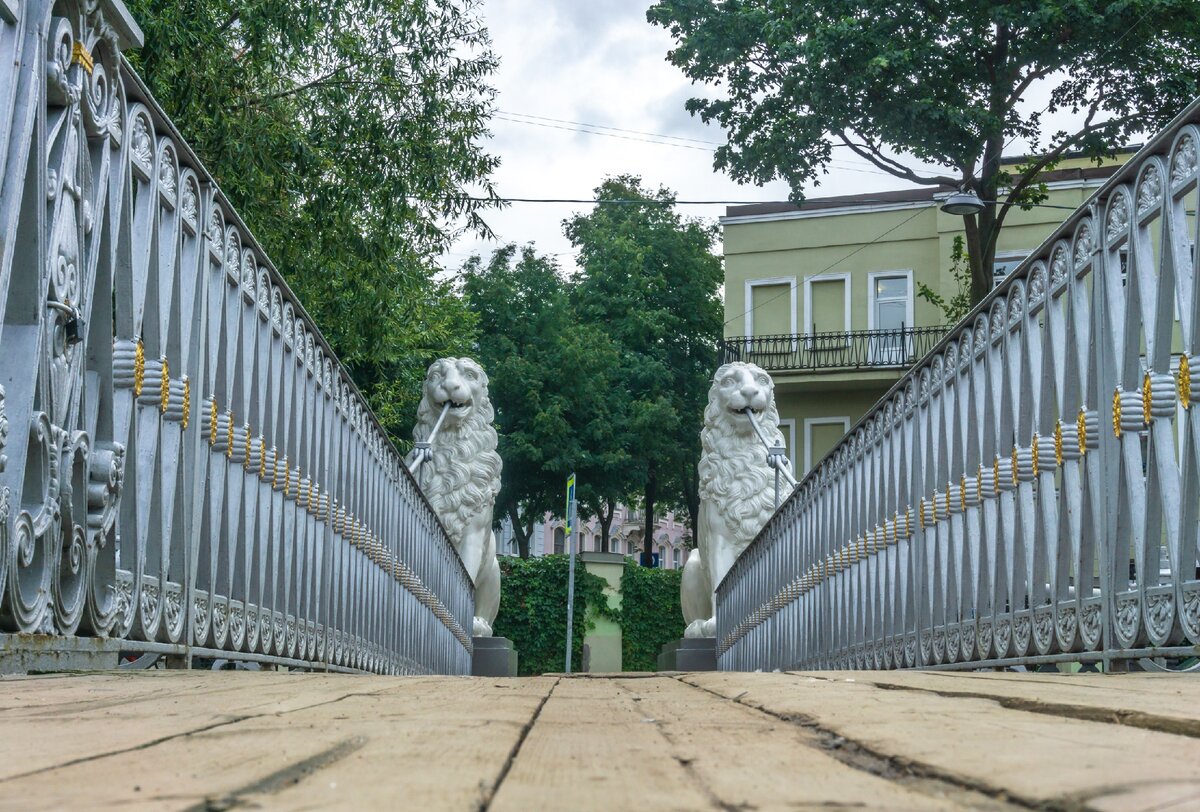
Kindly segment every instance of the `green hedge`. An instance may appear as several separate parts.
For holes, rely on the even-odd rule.
[[[511,639],[519,655],[518,664],[519,674],[524,676],[563,671],[565,653],[567,592],[569,561],[566,555],[549,555],[525,560],[515,557],[499,557],[502,580],[500,608],[494,626],[494,634]],[[575,574],[575,599],[573,615],[573,646],[572,671],[580,671],[584,636],[586,632],[586,611],[589,606],[596,606],[602,615],[611,616],[603,590],[606,583],[603,579],[586,571],[581,561],[577,560]]]
[[[656,671],[658,654],[664,644],[681,637],[685,628],[680,605],[680,586],[681,570],[645,568],[629,558],[626,562],[621,581],[622,604],[619,621],[622,633],[622,671]]]
[[[622,608],[618,612],[609,608],[603,592],[605,580],[588,572],[577,559],[573,633],[574,640],[572,670],[580,670],[584,635],[587,631],[586,614],[588,607],[596,607],[597,613],[619,623],[622,634],[622,663],[624,671],[655,671],[659,651],[665,643],[681,637],[685,626],[680,607],[680,570],[653,569],[639,566],[633,558],[627,558],[621,580]],[[530,675],[562,671],[566,628],[566,608],[569,561],[565,555],[550,555],[526,560],[513,557],[499,557],[502,579],[500,608],[494,627],[495,635],[511,639],[519,654],[519,674]]]

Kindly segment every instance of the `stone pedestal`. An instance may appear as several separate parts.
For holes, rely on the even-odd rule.
[[[676,670],[677,652],[682,640],[673,640],[663,645],[657,658],[657,671],[672,671]]]
[[[499,677],[517,677],[518,655],[510,639],[499,637],[473,637],[472,676]]]
[[[707,638],[682,638],[665,644],[660,652],[658,659],[658,671],[717,671],[715,645],[715,638]]]

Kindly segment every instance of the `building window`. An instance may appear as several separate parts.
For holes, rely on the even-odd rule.
[[[906,363],[912,353],[911,342],[902,332],[914,325],[913,287],[911,270],[875,272],[868,274],[869,290],[868,329],[883,334],[872,336],[870,345],[871,363],[879,365],[898,365]]]
[[[775,278],[750,280],[745,283],[746,312],[744,318],[745,336],[761,335],[794,334],[797,329],[797,309],[796,296],[797,280],[793,277],[779,277]]]
[[[563,527],[557,527],[554,531],[553,553],[558,554],[563,554],[565,551],[565,533]]]
[[[851,306],[850,279],[849,274],[829,274],[809,277],[804,280],[805,290],[805,320],[803,331],[807,333],[842,333],[849,332],[851,323],[850,310]],[[824,341],[814,348],[821,349],[827,345]]]
[[[612,538],[614,539],[610,539],[611,552],[618,553],[618,554],[622,553],[622,544],[620,539]]]
[[[796,468],[796,457],[795,453],[796,437],[796,421],[791,418],[781,418],[779,422],[779,428],[782,435],[787,452],[787,458],[794,475]]]
[[[660,545],[658,548],[658,560],[659,568],[666,568],[666,552],[664,546]]]
[[[822,418],[808,418],[804,420],[804,446],[805,472],[809,471],[827,454],[831,451],[849,430],[851,422],[849,417],[824,417]]]
[[[680,567],[681,553],[680,549],[677,547],[672,550],[672,560],[674,569],[679,569]]]
[[[999,285],[1005,277],[1020,265],[1026,257],[1028,252],[1022,253],[1013,253],[1002,255],[998,255],[995,259],[993,265],[993,280],[992,285],[993,289]]]

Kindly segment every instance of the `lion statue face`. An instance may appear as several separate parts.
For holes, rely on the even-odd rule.
[[[771,431],[777,428],[779,420],[773,393],[774,384],[770,376],[757,365],[743,362],[733,362],[721,366],[716,372],[709,393],[709,402],[704,415],[705,429],[722,427],[735,434],[754,437],[754,432],[749,419],[744,412],[748,409],[753,412],[760,425],[769,436]]]
[[[711,504],[726,527],[715,534],[740,548],[752,540],[774,510],[774,472],[767,464],[766,451],[755,433],[744,410],[752,410],[768,444],[783,444],[773,390],[773,381],[765,371],[752,363],[735,362],[722,365],[714,376],[701,434],[702,454],[699,466],[700,499]]]
[[[478,421],[489,425],[495,416],[488,397],[488,378],[478,363],[469,358],[444,358],[436,361],[429,367],[423,388],[423,396],[418,413],[418,421],[435,423],[445,404],[449,401],[450,407],[443,423],[443,430]]]

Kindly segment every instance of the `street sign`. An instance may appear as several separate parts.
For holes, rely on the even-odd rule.
[[[575,494],[576,478],[574,472],[568,477],[567,484],[566,509],[566,526],[565,530],[566,536],[569,539],[574,530],[573,521],[572,505],[575,501]]]

